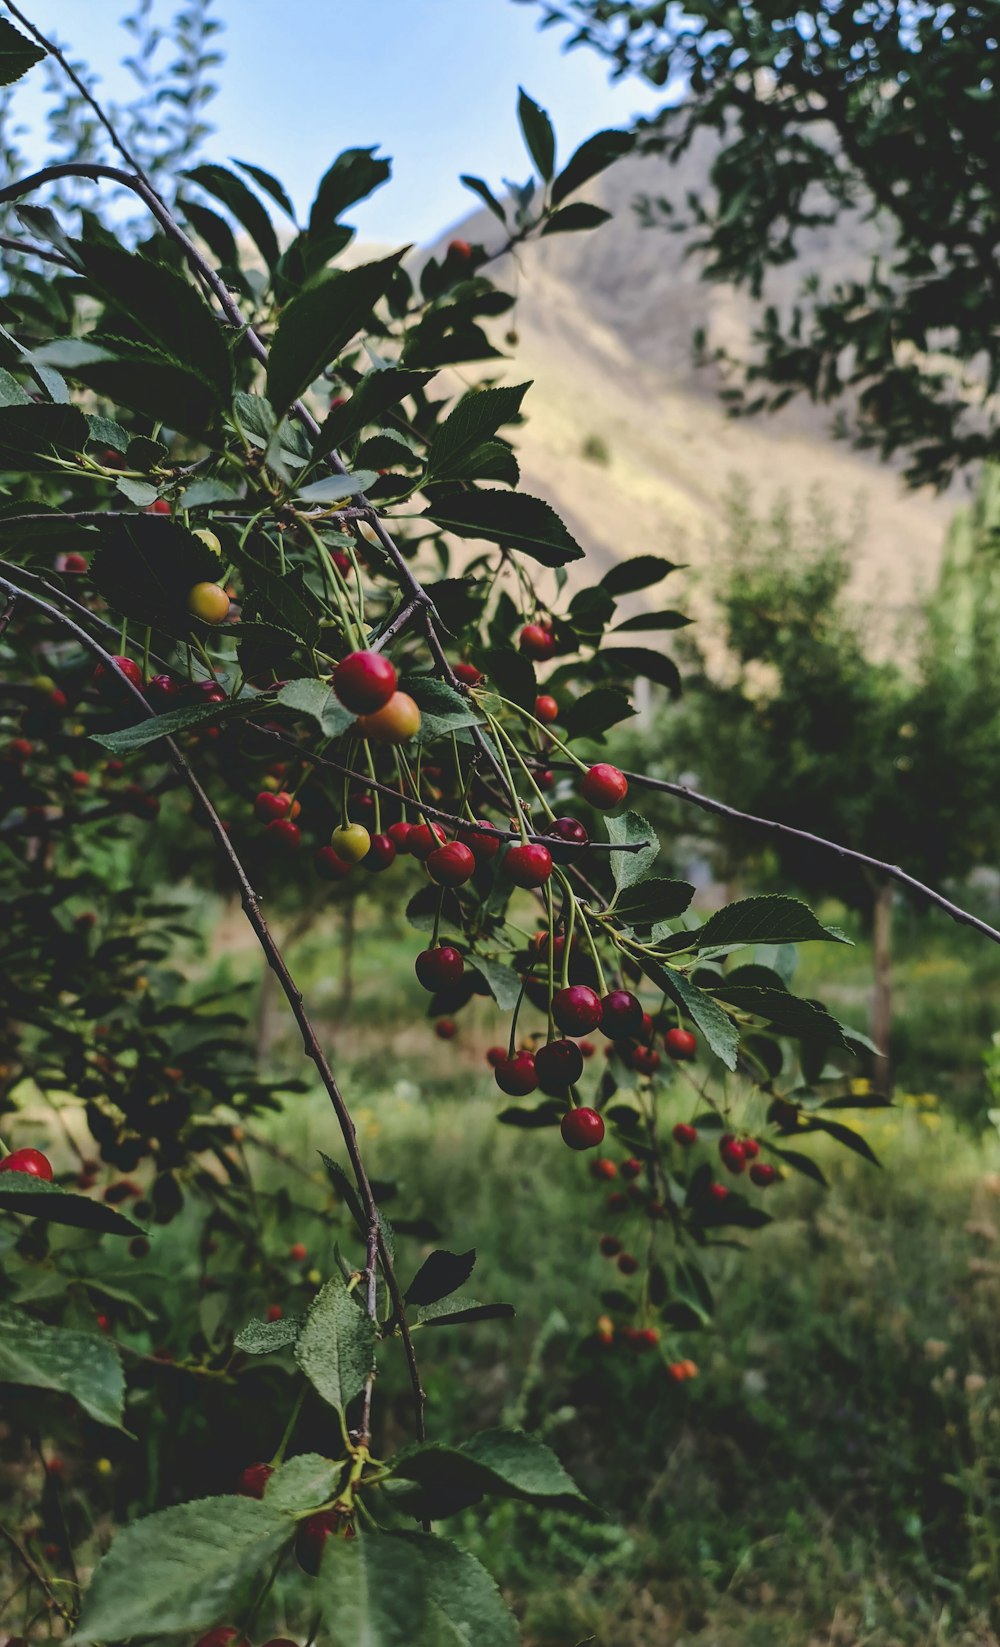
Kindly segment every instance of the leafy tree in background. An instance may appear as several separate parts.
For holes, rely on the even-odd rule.
[[[788,312],[766,306],[756,329],[756,353],[732,395],[738,411],[776,408],[800,392],[821,403],[843,403],[843,419],[857,445],[905,455],[909,482],[942,485],[961,467],[999,452],[995,395],[1000,382],[1000,350],[996,322],[1000,291],[1000,130],[994,114],[1000,42],[993,4],[934,4],[916,0],[829,0],[825,4],[755,3],[630,4],[627,0],[520,0],[541,6],[546,24],[574,26],[569,43],[599,49],[620,75],[637,74],[668,92],[671,106],[640,127],[640,150],[675,160],[701,131],[717,133],[718,147],[706,191],[681,203],[668,193],[641,202],[648,223],[694,229],[706,276],[766,296],[768,271],[798,258],[808,233],[858,214],[871,219],[873,248],[867,270],[831,286],[817,273]]]

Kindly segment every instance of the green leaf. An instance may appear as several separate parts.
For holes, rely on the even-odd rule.
[[[733,1023],[712,997],[695,985],[682,973],[668,966],[662,966],[650,961],[642,963],[644,974],[689,1015],[701,1031],[711,1049],[730,1070],[736,1070],[739,1036]]]
[[[23,35],[6,20],[0,20],[0,86],[7,86],[19,79],[47,55],[45,49]]]
[[[500,1123],[517,1127],[523,1130],[531,1130],[558,1125],[565,1111],[565,1105],[560,1105],[556,1100],[547,1100],[533,1107],[511,1106],[500,1112],[497,1118]]]
[[[432,1252],[425,1261],[406,1290],[405,1299],[408,1304],[415,1306],[426,1306],[448,1297],[462,1286],[467,1281],[475,1266],[476,1254],[474,1249],[459,1255],[443,1250]]]
[[[640,591],[661,581],[672,571],[679,569],[677,565],[662,557],[650,554],[641,554],[623,560],[609,570],[602,579],[600,586],[615,597]]]
[[[471,1555],[442,1538],[414,1532],[361,1533],[349,1543],[327,1540],[316,1589],[325,1624],[324,1647],[517,1647],[518,1629],[493,1579]]]
[[[798,899],[782,895],[761,895],[745,899],[720,909],[693,935],[699,949],[758,943],[797,943],[816,939],[850,944],[851,940],[838,930],[823,926],[809,907]]]
[[[310,715],[317,723],[324,736],[330,738],[338,737],[354,724],[356,717],[342,705],[327,682],[309,677],[303,677],[288,682],[278,691],[276,703],[301,713]]]
[[[400,688],[411,695],[421,711],[422,720],[418,738],[422,742],[429,742],[458,730],[480,724],[481,717],[471,702],[446,683],[427,676],[411,676],[400,679]]]
[[[833,1121],[823,1117],[812,1116],[807,1120],[802,1122],[796,1130],[796,1135],[818,1131],[826,1133],[842,1145],[876,1166],[882,1165],[868,1143],[862,1136],[842,1123]]]
[[[580,738],[598,739],[605,731],[636,714],[625,693],[615,687],[598,687],[586,693],[568,706],[563,715],[563,738],[568,742]]]
[[[612,213],[589,202],[572,202],[547,218],[541,230],[542,237],[559,233],[591,230],[610,220]]]
[[[552,179],[555,163],[555,137],[549,116],[528,95],[523,88],[519,88],[518,119],[527,150],[542,179],[547,182]]]
[[[0,469],[32,469],[38,466],[30,462],[30,458],[82,453],[89,437],[87,419],[79,408],[72,405],[39,403],[0,406]]]
[[[386,412],[423,387],[434,372],[390,367],[368,373],[357,386],[349,399],[342,405],[330,411],[313,443],[313,459],[323,459],[332,451],[337,450],[349,439],[366,426],[379,423]]]
[[[499,428],[518,418],[523,397],[531,385],[527,382],[517,386],[470,391],[462,397],[449,415],[438,428],[428,454],[428,478],[437,481],[475,478],[475,458],[482,446]]]
[[[602,650],[594,661],[594,665],[605,675],[614,678],[640,676],[666,688],[674,698],[679,697],[681,690],[680,674],[675,663],[663,653],[644,648],[635,647],[609,646]]]
[[[416,1324],[421,1327],[472,1324],[479,1321],[512,1318],[516,1314],[514,1306],[506,1303],[484,1304],[472,1299],[463,1300],[456,1298],[449,1301],[442,1301],[417,1311]]]
[[[111,401],[186,434],[201,435],[217,421],[220,405],[219,388],[199,369],[178,360],[165,351],[140,340],[102,335],[99,341],[70,339],[48,344],[37,352],[40,357],[65,370],[69,375]]]
[[[283,574],[260,557],[264,552],[264,540],[258,540],[252,547],[237,548],[234,544],[227,545],[227,552],[243,577],[246,593],[243,609],[244,618],[249,622],[259,619],[277,625],[304,641],[308,647],[315,647],[319,642],[321,610],[318,600],[306,582],[303,567],[294,567]]]
[[[461,537],[489,540],[522,552],[546,566],[557,567],[582,558],[583,552],[562,521],[547,503],[523,493],[510,493],[491,489],[457,493],[435,500],[424,515],[443,529]]]
[[[619,892],[644,879],[659,851],[659,844],[654,827],[637,812],[629,810],[615,816],[607,816],[605,820],[609,841],[615,844],[649,843],[643,850],[628,853],[618,852],[610,854],[616,888]]]
[[[778,1033],[795,1039],[804,1038],[824,1044],[849,1049],[844,1029],[834,1017],[820,1004],[794,996],[786,990],[771,989],[749,985],[730,985],[727,981],[712,989],[712,994],[740,1011],[766,1020]]]
[[[253,179],[282,209],[291,220],[295,222],[294,208],[280,181],[271,174],[258,166],[233,158],[233,163]]]
[[[227,208],[246,231],[260,252],[269,270],[273,271],[280,255],[278,240],[269,215],[257,197],[239,177],[217,164],[204,164],[182,174],[218,200]]]
[[[631,151],[636,140],[631,132],[609,129],[598,132],[583,142],[574,153],[567,164],[555,179],[552,189],[552,204],[557,204],[591,178],[604,170],[615,161]]]
[[[237,1496],[203,1499],[169,1508],[121,1529],[93,1575],[76,1631],[69,1639],[72,1644],[119,1643],[133,1638],[196,1632],[209,1627],[228,1614],[232,1601],[247,1594],[255,1579],[263,1578],[284,1546],[291,1542],[296,1527],[289,1517],[261,1501]]]
[[[336,359],[353,337],[366,326],[376,303],[385,295],[404,252],[398,252],[383,260],[345,270],[328,270],[284,307],[271,345],[267,383],[268,397],[279,416],[319,377],[323,370]]]
[[[613,633],[648,631],[669,631],[689,625],[694,620],[678,611],[666,610],[660,612],[639,614],[615,626]]]
[[[0,1176],[0,1209],[51,1222],[95,1232],[128,1236],[147,1233],[144,1228],[109,1205],[66,1190],[53,1183],[33,1178],[28,1174],[8,1171]]]
[[[58,1391],[73,1398],[96,1422],[121,1430],[126,1382],[116,1348],[101,1335],[49,1327],[11,1306],[0,1304],[0,1382]]]
[[[477,955],[470,955],[467,959],[467,966],[479,974],[486,982],[495,1001],[502,1011],[512,1011],[516,1005],[520,995],[520,977],[514,969],[498,961]]]
[[[388,180],[391,173],[391,162],[384,158],[375,158],[375,148],[348,149],[337,157],[320,182],[315,199],[311,208],[308,227],[311,236],[321,235],[330,229],[346,208],[364,198]]]
[[[333,474],[296,489],[296,496],[303,501],[325,504],[334,504],[363,493],[377,480],[377,472],[372,470],[359,470],[352,474]]]
[[[479,1501],[484,1496],[496,1496],[572,1509],[587,1501],[552,1451],[540,1441],[520,1430],[500,1428],[480,1433],[458,1447],[439,1444],[411,1446],[403,1451],[393,1463],[394,1476],[417,1482],[421,1488],[421,1511],[432,1519]]]
[[[255,696],[213,704],[187,705],[146,719],[116,732],[92,735],[92,740],[116,755],[129,754],[162,738],[167,737],[208,724],[215,724],[249,715],[260,707],[260,700]]]
[[[827,1181],[819,1166],[811,1158],[796,1151],[780,1148],[770,1142],[767,1146],[769,1153],[777,1157],[794,1170],[818,1183],[827,1188]]]
[[[296,1456],[277,1468],[266,1484],[263,1500],[269,1508],[292,1515],[301,1516],[334,1497],[344,1466],[312,1452]]]
[[[187,610],[187,597],[193,583],[218,580],[220,562],[209,546],[178,522],[162,515],[138,515],[99,522],[100,547],[91,562],[90,576],[96,588],[118,612],[141,623],[146,623],[177,636],[188,636],[194,623]]]
[[[490,648],[477,658],[477,662],[488,678],[489,684],[494,686],[502,695],[529,712],[533,712],[538,689],[534,666],[527,656],[507,646]]]
[[[348,1292],[342,1277],[336,1276],[324,1286],[311,1305],[304,1327],[295,1347],[295,1359],[319,1395],[343,1415],[348,1405],[361,1391],[374,1366],[375,1326]]]
[[[695,890],[691,883],[680,879],[652,878],[635,882],[615,903],[614,910],[627,924],[637,928],[649,927],[660,921],[675,919],[687,909]]]
[[[248,1354],[263,1355],[274,1353],[295,1343],[305,1323],[305,1317],[299,1315],[283,1316],[279,1321],[251,1320],[234,1338],[235,1348]]]
[[[31,397],[14,376],[5,369],[0,369],[0,408],[12,406],[32,405]]]
[[[506,215],[503,207],[483,180],[468,174],[461,174],[459,180],[462,184],[476,194],[498,220],[506,226]]]

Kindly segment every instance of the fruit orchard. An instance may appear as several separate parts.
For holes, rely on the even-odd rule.
[[[550,506],[520,489],[515,439],[530,385],[508,386],[488,328],[513,302],[488,276],[496,253],[537,235],[597,230],[604,216],[576,192],[630,146],[624,133],[598,132],[558,169],[548,117],[522,92],[518,113],[534,177],[502,204],[481,179],[466,179],[498,220],[498,247],[453,240],[442,258],[337,264],[351,237],[342,216],[390,173],[374,150],[346,150],[324,173],[304,227],[294,223],[282,184],[258,165],[200,167],[197,199],[171,207],[117,138],[117,164],[64,162],[7,184],[31,239],[11,242],[0,373],[0,737],[4,1048],[0,1094],[0,1375],[13,1427],[45,1460],[44,1487],[7,1527],[26,1639],[106,1643],[171,1636],[211,1647],[292,1630],[296,1640],[502,1647],[518,1638],[513,1616],[484,1566],[448,1536],[448,1517],[497,1498],[595,1512],[547,1444],[513,1427],[436,1443],[420,1368],[448,1352],[449,1328],[505,1319],[511,1306],[469,1296],[476,1230],[447,1227],[448,1247],[429,1249],[405,1204],[386,1216],[366,1162],[366,1132],[260,907],[363,898],[376,876],[407,911],[415,976],[428,996],[427,1037],[453,1038],[472,999],[488,995],[507,1017],[507,1042],[480,1049],[502,1124],[558,1173],[591,1175],[604,1220],[591,1234],[613,1270],[597,1331],[609,1354],[660,1358],[664,1380],[695,1379],[694,1336],[711,1320],[710,1253],[778,1217],[786,1175],[821,1176],[808,1147],[820,1135],[870,1157],[844,1112],[884,1104],[861,1031],[791,990],[791,945],[846,941],[793,897],[749,897],[698,919],[690,883],[657,873],[658,839],[640,810],[645,779],[615,765],[615,731],[630,715],[636,678],[676,694],[676,666],[643,638],[676,614],[620,615],[622,598],[659,589],[675,568],[645,547],[597,580],[574,572],[584,553]],[[129,860],[160,854],[168,881],[234,892],[302,1039],[302,1068],[279,1080],[257,1068],[241,1008],[195,984],[176,960],[186,934],[178,904],[137,891]],[[309,1078],[329,1095],[328,1135],[314,1141],[330,1183],[323,1256],[299,1239],[278,1259],[263,1247],[244,1139],[280,1113]],[[74,232],[32,198],[47,184],[75,179],[129,191],[146,216],[130,249],[88,210]],[[143,1272],[172,1225],[190,1239],[201,1277],[165,1343]],[[32,69],[50,47],[4,21],[0,57],[7,80]],[[408,1379],[407,1436],[379,1402],[387,1363]],[[471,363],[484,374],[476,389],[451,395],[441,372]],[[245,1314],[236,1331],[201,1305],[214,1290]],[[76,1489],[62,1500],[60,1448],[73,1451]]]

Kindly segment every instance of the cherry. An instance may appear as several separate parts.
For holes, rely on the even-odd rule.
[[[171,513],[171,507],[169,501],[164,498],[157,498],[150,503],[143,512],[155,515],[166,515]],[[198,1647],[202,1647],[201,1642]],[[233,1635],[237,1634],[234,1630]]]
[[[747,1161],[755,1160],[760,1155],[760,1146],[756,1139],[752,1138],[746,1138],[741,1141],[744,1156]]]
[[[338,881],[346,879],[351,873],[352,865],[342,860],[330,846],[323,846],[318,849],[315,856],[315,867],[318,874],[325,879]],[[275,826],[269,824],[268,829]]]
[[[648,1076],[652,1075],[660,1066],[661,1061],[659,1053],[655,1049],[641,1044],[634,1048],[631,1057],[631,1066],[636,1072]]]
[[[727,1187],[720,1183],[714,1182],[708,1186],[708,1194],[714,1200],[721,1203],[728,1199],[730,1193]]]
[[[770,1163],[755,1162],[750,1168],[749,1175],[751,1180],[757,1187],[764,1188],[768,1187],[778,1179],[778,1171]]]
[[[308,1257],[308,1250],[304,1243],[298,1242],[292,1245],[289,1249],[289,1258],[296,1262],[302,1262]]]
[[[428,873],[437,884],[448,887],[457,887],[467,882],[475,871],[476,861],[473,851],[458,840],[438,847],[429,854],[426,860]]]
[[[421,724],[420,710],[411,696],[401,691],[395,691],[381,710],[358,717],[357,729],[361,736],[372,741],[390,744],[397,744],[407,741],[419,732]]]
[[[447,839],[444,829],[437,823],[412,825],[407,840],[407,852],[421,860],[425,860],[435,851],[445,844]]]
[[[746,1167],[746,1160],[742,1142],[725,1133],[719,1142],[719,1154],[722,1161],[728,1171],[735,1175],[742,1173]]]
[[[507,1056],[507,1048],[500,1046],[491,1046],[486,1053],[486,1061],[491,1067],[495,1068],[506,1060]]]
[[[504,869],[511,880],[518,886],[524,888],[534,888],[542,885],[549,879],[552,869],[552,858],[548,849],[539,843],[525,843],[510,847],[504,860]]]
[[[633,1180],[639,1177],[642,1171],[642,1162],[636,1158],[632,1157],[623,1162],[620,1169],[622,1177],[627,1180]]]
[[[333,830],[330,842],[332,849],[342,861],[352,864],[360,862],[369,852],[371,843],[369,831],[360,823],[345,823]]]
[[[397,853],[405,853],[410,851],[409,838],[412,831],[415,826],[405,820],[400,820],[391,824],[386,833],[394,845]]]
[[[349,555],[339,548],[331,548],[329,552],[330,558],[339,573],[346,578],[352,570],[352,565]]]
[[[78,575],[88,572],[88,562],[84,556],[75,552],[68,552],[59,558],[56,569],[65,574],[73,574]]]
[[[697,1141],[698,1136],[696,1128],[691,1124],[679,1121],[672,1130],[672,1136],[677,1143],[685,1147],[689,1147]]]
[[[580,1151],[598,1146],[602,1142],[605,1135],[605,1124],[600,1115],[590,1107],[578,1107],[570,1110],[563,1116],[560,1128],[562,1139],[573,1150]]]
[[[301,831],[298,825],[289,818],[278,818],[267,824],[264,835],[271,845],[285,852],[293,852],[299,848],[301,841]]]
[[[73,786],[77,788],[85,788],[89,786],[91,779],[89,773],[83,770],[75,770],[70,773],[70,781]]]
[[[519,637],[519,650],[534,661],[546,661],[554,655],[556,648],[555,638],[551,629],[539,623],[529,623],[521,629]]]
[[[241,1473],[237,1490],[240,1495],[261,1500],[268,1481],[274,1472],[273,1467],[267,1463],[259,1462],[248,1466]]]
[[[582,847],[587,845],[589,841],[589,835],[584,825],[574,818],[570,817],[560,817],[553,820],[548,826],[547,833],[560,841],[573,845]]]
[[[103,1312],[96,1314],[95,1321],[99,1331],[106,1333],[110,1330],[110,1319],[108,1315]]]
[[[581,793],[587,802],[599,810],[608,810],[617,806],[626,796],[628,789],[628,783],[623,773],[616,767],[607,763],[598,763],[590,768],[585,774],[581,783]]]
[[[99,662],[95,669],[93,678],[95,685],[99,686],[119,684],[114,680],[111,671],[138,688],[142,685],[142,670],[134,660],[126,656],[119,655],[112,658],[110,667],[103,662]]]
[[[622,1245],[620,1240],[614,1235],[607,1234],[602,1236],[599,1241],[599,1249],[602,1255],[609,1258],[618,1256],[622,1249]]]
[[[556,721],[560,715],[559,706],[555,698],[548,694],[541,694],[536,697],[534,705],[534,714],[536,719],[544,724],[550,724]]]
[[[630,992],[622,989],[615,989],[605,995],[601,1004],[600,1030],[608,1038],[614,1040],[637,1038],[641,1034],[643,1025],[643,1009],[637,997]]]
[[[253,808],[255,820],[264,824],[292,815],[292,797],[285,791],[272,792],[268,790],[263,790],[256,795]]]
[[[190,614],[212,625],[222,624],[228,616],[230,609],[230,598],[224,589],[216,583],[206,581],[195,584],[189,591],[187,598],[187,607]]]
[[[432,992],[457,983],[464,974],[464,961],[460,952],[450,945],[442,945],[422,952],[416,957],[415,968],[417,979],[424,988]]]
[[[469,242],[463,239],[455,238],[448,243],[446,257],[457,262],[469,262],[472,257],[472,248]]]
[[[555,773],[550,769],[546,768],[535,772],[535,782],[538,788],[542,790],[547,790],[552,788],[555,783]]]
[[[347,397],[339,394],[331,397],[329,404],[330,411],[336,410],[347,404]]]
[[[458,662],[453,667],[453,672],[456,678],[463,684],[469,687],[479,686],[485,678],[484,674],[473,664],[466,662]]]
[[[283,1309],[280,1305],[272,1304],[267,1307],[265,1313],[265,1320],[270,1323],[275,1323],[283,1319],[284,1313]]]
[[[488,861],[496,856],[501,844],[494,825],[484,820],[477,820],[489,833],[467,827],[459,830],[457,839],[472,852],[478,863]]]
[[[608,1210],[614,1213],[618,1213],[623,1211],[627,1208],[628,1202],[626,1195],[620,1191],[614,1191],[609,1196],[606,1203]]]
[[[48,1182],[53,1179],[53,1170],[49,1159],[41,1152],[32,1148],[22,1148],[12,1152],[0,1161],[0,1172],[11,1172],[24,1174]]]
[[[300,1563],[307,1573],[315,1575],[318,1571],[326,1540],[340,1529],[341,1515],[335,1510],[328,1510],[307,1518],[300,1525],[296,1547],[296,1552]]]
[[[119,777],[124,773],[125,769],[124,762],[118,759],[109,759],[105,764],[105,772],[110,777]]]
[[[448,1040],[453,1039],[457,1032],[457,1026],[453,1020],[448,1018],[444,1018],[437,1021],[434,1026],[434,1033],[439,1039]]]
[[[226,701],[226,692],[216,679],[206,679],[196,683],[195,689],[204,700],[209,703],[220,703]]]
[[[31,741],[22,737],[13,737],[8,744],[8,751],[15,760],[25,760],[34,754],[34,746]]]
[[[538,1085],[543,1093],[550,1096],[561,1096],[582,1076],[583,1058],[575,1042],[565,1039],[551,1041],[535,1052],[535,1069]]]
[[[382,709],[389,703],[397,689],[397,673],[391,662],[383,653],[366,650],[351,653],[335,669],[332,676],[332,685],[338,698],[345,708],[357,715],[369,715]]]
[[[697,1040],[694,1034],[686,1029],[676,1027],[668,1030],[664,1037],[664,1044],[668,1055],[676,1061],[689,1061],[694,1058],[697,1047]]]
[[[397,848],[390,834],[386,833],[371,835],[369,852],[363,860],[365,868],[372,872],[381,872],[391,867],[397,855]]]
[[[531,1053],[522,1051],[511,1056],[507,1055],[495,1065],[495,1082],[503,1092],[511,1096],[525,1096],[535,1090],[538,1084],[535,1069],[535,1059]]]
[[[638,1259],[633,1255],[627,1252],[621,1252],[617,1258],[617,1266],[620,1272],[625,1275],[631,1275],[637,1272],[639,1265]]]
[[[59,710],[65,709],[68,705],[68,699],[66,695],[62,690],[55,688],[49,695],[49,701],[52,708]]]
[[[560,1029],[571,1035],[583,1035],[596,1028],[601,1021],[602,1007],[600,998],[594,990],[585,985],[571,985],[556,992],[552,1000],[552,1012],[554,1021]]]
[[[592,1058],[594,1056],[596,1049],[594,1044],[587,1040],[579,1041],[579,1049],[582,1055],[585,1060]]]

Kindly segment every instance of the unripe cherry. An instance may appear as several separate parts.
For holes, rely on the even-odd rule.
[[[562,1139],[573,1150],[580,1151],[596,1147],[602,1142],[605,1135],[605,1125],[601,1116],[594,1109],[587,1107],[572,1108],[563,1116],[560,1127]]]
[[[392,662],[381,652],[362,650],[351,653],[336,667],[331,678],[334,690],[339,700],[348,710],[357,715],[370,715],[382,709],[389,703],[397,689],[397,674]]]
[[[464,974],[464,961],[460,952],[450,945],[442,945],[435,948],[429,948],[418,955],[415,962],[415,971],[417,979],[424,988],[432,992],[457,983]]]
[[[557,991],[552,1000],[552,1013],[555,1022],[560,1029],[571,1035],[583,1035],[597,1028],[601,1018],[602,1007],[600,998],[594,990],[585,985],[572,985]]]
[[[420,710],[411,696],[401,691],[395,691],[382,709],[358,717],[357,729],[361,736],[372,741],[393,745],[407,741],[419,732],[421,724]]]
[[[471,849],[457,840],[438,847],[429,854],[426,860],[428,873],[437,884],[448,887],[457,887],[468,881],[475,871],[476,859]]]
[[[194,585],[189,591],[187,598],[187,607],[191,615],[213,625],[221,624],[228,616],[230,609],[230,597],[220,585],[210,582],[201,582]]]
[[[510,847],[504,860],[505,872],[515,885],[524,888],[534,888],[542,885],[549,879],[552,869],[552,858],[548,849],[539,843],[526,843]]]
[[[345,823],[334,829],[331,836],[330,844],[334,852],[344,861],[352,864],[360,862],[370,850],[371,840],[369,832],[363,825],[356,823]]]
[[[422,823],[410,826],[406,841],[406,850],[413,856],[424,861],[437,849],[445,844],[447,839],[445,831],[439,823]]]
[[[551,724],[559,718],[559,707],[556,699],[548,694],[541,694],[536,697],[534,707],[534,714],[536,719],[544,724]]]
[[[672,1136],[679,1145],[686,1147],[693,1145],[697,1140],[698,1136],[696,1128],[691,1123],[679,1122],[672,1128]]]
[[[603,996],[600,1026],[601,1032],[610,1039],[616,1040],[637,1038],[642,1033],[643,1013],[641,1002],[631,992],[621,989],[615,989]]]
[[[339,857],[331,846],[323,846],[318,849],[315,855],[315,867],[318,874],[325,879],[339,881],[348,878],[352,870],[352,865]]]
[[[365,869],[376,873],[381,872],[391,867],[397,855],[397,848],[390,834],[387,832],[371,835],[369,851],[363,860]]]
[[[502,1091],[511,1096],[524,1096],[535,1090],[537,1083],[534,1057],[529,1052],[518,1052],[511,1056],[507,1056],[495,1066],[495,1081]]]
[[[556,648],[555,638],[550,628],[539,623],[529,623],[521,629],[519,637],[519,650],[534,661],[546,661],[554,655]]]
[[[193,535],[197,538],[217,557],[222,558],[222,544],[217,534],[209,528],[205,527],[193,529]]]
[[[697,1041],[695,1035],[686,1029],[676,1027],[668,1030],[664,1036],[664,1042],[665,1048],[670,1057],[677,1061],[689,1061],[694,1058],[697,1047]]]
[[[574,1041],[559,1038],[539,1048],[534,1055],[535,1069],[538,1085],[542,1092],[550,1096],[560,1096],[579,1080],[583,1070],[583,1058]]]
[[[53,1171],[50,1161],[44,1153],[33,1148],[25,1147],[14,1151],[0,1161],[0,1172],[18,1173],[48,1182],[53,1179]]]
[[[598,763],[590,768],[585,774],[581,783],[581,793],[587,802],[599,810],[609,810],[615,807],[624,799],[628,789],[628,783],[623,773],[616,767],[607,763]]]

